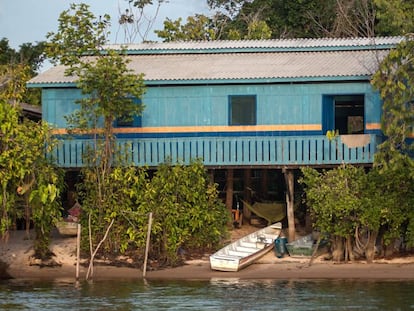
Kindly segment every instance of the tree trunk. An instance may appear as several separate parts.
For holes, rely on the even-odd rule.
[[[349,236],[346,239],[346,254],[345,259],[347,262],[348,258],[351,262],[355,260],[355,256],[353,251],[353,247],[352,238],[353,237]]]
[[[228,169],[227,171],[226,190],[226,206],[229,211],[230,215],[232,216],[233,196],[234,188],[233,183],[234,185],[234,173],[233,169]]]
[[[93,271],[94,271],[93,267],[94,263],[94,259],[97,253],[101,246],[107,238],[111,228],[114,223],[115,219],[112,219],[105,232],[104,236],[98,244],[95,249],[95,250],[90,249],[91,253],[91,256],[88,268],[86,275],[86,280],[88,280],[92,279],[93,275]],[[92,245],[91,242],[90,245]],[[90,218],[90,213],[89,216]]]
[[[261,172],[261,182],[260,197],[265,199],[269,199],[268,196],[269,196],[268,193],[269,182],[268,181],[268,171],[267,169],[263,169]]]
[[[286,193],[287,212],[288,224],[288,233],[289,241],[294,241],[296,238],[295,234],[296,230],[295,227],[294,206],[294,175],[292,170],[284,170],[285,177],[287,190]]]
[[[375,231],[370,233],[368,237],[368,241],[367,246],[365,252],[365,256],[368,263],[372,263],[375,256],[375,249],[378,233],[379,232]]]
[[[48,260],[52,257],[52,253],[49,249],[50,241],[50,230],[47,230],[47,228],[43,228],[35,227],[36,237],[34,243],[34,257],[38,259],[44,260]]]
[[[343,238],[341,237],[336,236],[333,240],[333,244],[332,247],[333,247],[332,251],[333,261],[338,262],[342,261],[344,258],[344,245]]]
[[[114,150],[113,127],[114,117],[106,117],[104,122],[105,122],[104,136],[105,138],[104,154],[101,160],[102,160],[103,164],[104,170],[109,173],[111,169],[113,164]]]
[[[244,188],[243,197],[244,201],[245,201],[250,203],[251,201],[252,188],[251,169],[249,168],[244,170]],[[251,213],[249,209],[248,208],[244,208],[243,211],[243,216],[250,220],[251,217]]]

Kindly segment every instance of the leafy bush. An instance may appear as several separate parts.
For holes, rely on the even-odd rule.
[[[100,188],[97,181],[98,175],[90,168],[84,168],[83,173],[83,181],[79,185],[79,192],[82,202],[84,231],[83,247],[87,248],[89,233],[92,239],[93,248],[101,241],[109,224],[114,219],[114,223],[104,244],[101,254],[110,255],[132,251],[143,254],[145,248],[148,225],[148,213],[153,212],[153,223],[151,233],[151,251],[150,256],[163,264],[174,265],[178,264],[180,259],[179,252],[183,249],[202,249],[214,247],[220,243],[221,239],[225,234],[229,215],[223,203],[219,200],[216,186],[209,182],[205,169],[200,162],[195,162],[190,165],[178,165],[165,164],[160,166],[150,180],[145,168],[125,167],[115,167],[107,176],[107,180],[99,182],[104,184]]]
[[[407,179],[407,175],[400,172],[372,169],[368,173],[361,167],[356,167],[349,165],[344,165],[335,169],[321,172],[311,168],[302,168],[303,177],[299,181],[305,185],[306,200],[315,220],[314,226],[325,235],[330,237],[332,244],[334,261],[353,259],[355,254],[364,255],[368,261],[372,261],[376,251],[376,243],[379,237],[384,240],[385,246],[397,238],[403,237],[407,246],[413,245],[412,228],[414,220],[412,216],[413,191],[412,180]]]
[[[179,259],[178,253],[180,249],[202,249],[216,247],[224,236],[229,217],[228,212],[223,203],[219,200],[216,185],[211,184],[201,162],[194,162],[187,166],[165,164],[160,166],[151,181],[150,188],[147,192],[144,201],[154,213],[155,225],[153,240],[154,246],[153,251],[164,261],[168,264],[175,265]]]

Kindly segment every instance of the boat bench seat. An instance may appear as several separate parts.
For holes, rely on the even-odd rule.
[[[230,250],[228,251],[229,255],[231,255],[243,258],[244,257],[251,255],[251,253],[243,252],[234,250]]]
[[[240,244],[242,247],[255,248],[256,248],[256,244],[257,246],[256,242],[253,242],[241,241]]]
[[[236,251],[241,252],[249,253],[251,254],[257,252],[258,249],[255,247],[256,248],[249,247],[237,246],[236,249]]]

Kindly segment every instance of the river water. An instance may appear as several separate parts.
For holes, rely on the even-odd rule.
[[[0,282],[0,310],[262,310],[414,310],[414,281],[365,281],[333,280],[291,281],[269,280],[213,279],[209,281],[100,281],[75,283],[69,280],[51,281],[44,282],[24,280]]]

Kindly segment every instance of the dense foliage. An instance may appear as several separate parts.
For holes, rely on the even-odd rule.
[[[46,125],[28,120],[22,118],[20,108],[18,104],[24,97],[25,87],[24,83],[28,80],[28,68],[22,65],[4,67],[6,72],[7,80],[2,86],[0,93],[0,180],[1,184],[0,203],[0,233],[6,239],[9,231],[19,219],[25,219],[27,231],[32,221],[36,232],[35,249],[35,256],[44,259],[50,257],[49,246],[50,233],[55,223],[60,217],[60,195],[63,185],[62,173],[51,164],[45,156],[47,151],[55,144],[49,135],[49,129]]]
[[[93,239],[98,241],[102,238],[109,223],[114,222],[108,236],[99,255],[113,257],[120,254],[127,254],[131,255],[140,261],[144,252],[148,227],[148,214],[153,212],[153,221],[151,233],[151,245],[150,258],[162,265],[177,265],[182,259],[181,254],[185,251],[199,251],[216,247],[225,235],[225,230],[228,219],[228,212],[222,202],[218,200],[216,185],[210,183],[205,170],[199,161],[187,166],[167,164],[161,165],[150,179],[148,171],[144,168],[124,167],[114,167],[105,182],[105,197],[102,197],[102,212],[97,213],[97,206],[94,193],[99,191],[93,175],[83,175],[83,182],[79,184],[79,192],[83,210],[91,219],[83,218],[86,229],[89,221],[92,225],[92,233]]]
[[[414,91],[412,87],[414,84],[414,70],[412,63],[414,56],[414,38],[410,36],[396,47],[398,48],[392,50],[380,66],[380,68],[373,78],[372,83],[379,90],[383,103],[382,130],[388,139],[380,146],[379,152],[376,157],[376,163],[383,168],[395,169],[399,169],[403,168],[412,175],[413,173],[414,131]]]
[[[301,181],[305,186],[307,203],[314,220],[314,227],[331,241],[334,261],[352,260],[356,257],[364,257],[371,262],[377,253],[377,238],[383,241],[381,247],[385,247],[396,240],[401,238],[400,251],[414,245],[414,239],[407,232],[407,225],[411,220],[409,215],[413,201],[409,199],[413,197],[412,182],[404,180],[404,176],[392,174],[387,176],[375,169],[366,172],[364,168],[344,165],[334,169],[320,172],[311,168],[302,168],[303,177]]]
[[[413,12],[414,5],[412,1],[386,0],[288,0],[206,0],[214,14],[207,16],[198,14],[189,17],[185,23],[180,19],[174,21],[167,19],[164,23],[164,29],[155,31],[158,37],[166,41],[178,40],[257,39],[280,38],[310,38],[333,37],[365,37],[399,35],[412,33],[414,29]]]
[[[195,162],[187,166],[177,164],[173,166],[166,164],[159,166],[155,175],[151,180],[142,204],[148,206],[150,211],[154,212],[155,221],[153,243],[153,250],[159,259],[168,264],[176,264],[182,258],[178,257],[181,251],[212,249],[216,248],[225,236],[226,226],[230,222],[228,211],[218,197],[217,185],[211,183],[201,162]]]
[[[23,85],[31,78],[37,74],[43,63],[45,58],[44,51],[44,42],[39,42],[35,44],[29,43],[23,43],[18,51],[10,47],[7,38],[0,39],[0,90],[4,88],[4,83],[11,80],[18,81]],[[40,89],[25,89],[25,91],[20,94],[20,102],[29,103],[33,105],[40,105]],[[17,79],[13,76],[13,72],[19,72],[23,73],[19,68],[24,68],[24,74]]]
[[[17,51],[9,46],[9,41],[5,38],[0,39],[0,65],[14,65],[21,64],[25,65],[29,67],[29,72],[30,76],[34,76],[40,68],[45,60],[44,49],[44,42],[39,42],[35,44],[31,43],[25,43],[21,45],[18,51]]]
[[[381,175],[384,183],[389,183],[389,187],[397,188],[394,196],[396,205],[400,207],[407,219],[404,225],[410,245],[414,245],[414,166],[414,94],[412,86],[414,85],[414,70],[412,64],[414,56],[414,41],[411,35],[398,45],[396,49],[392,50],[387,57],[382,63],[378,72],[374,75],[372,83],[379,90],[383,103],[382,129],[387,138],[379,147],[379,150],[375,157],[375,164]]]

